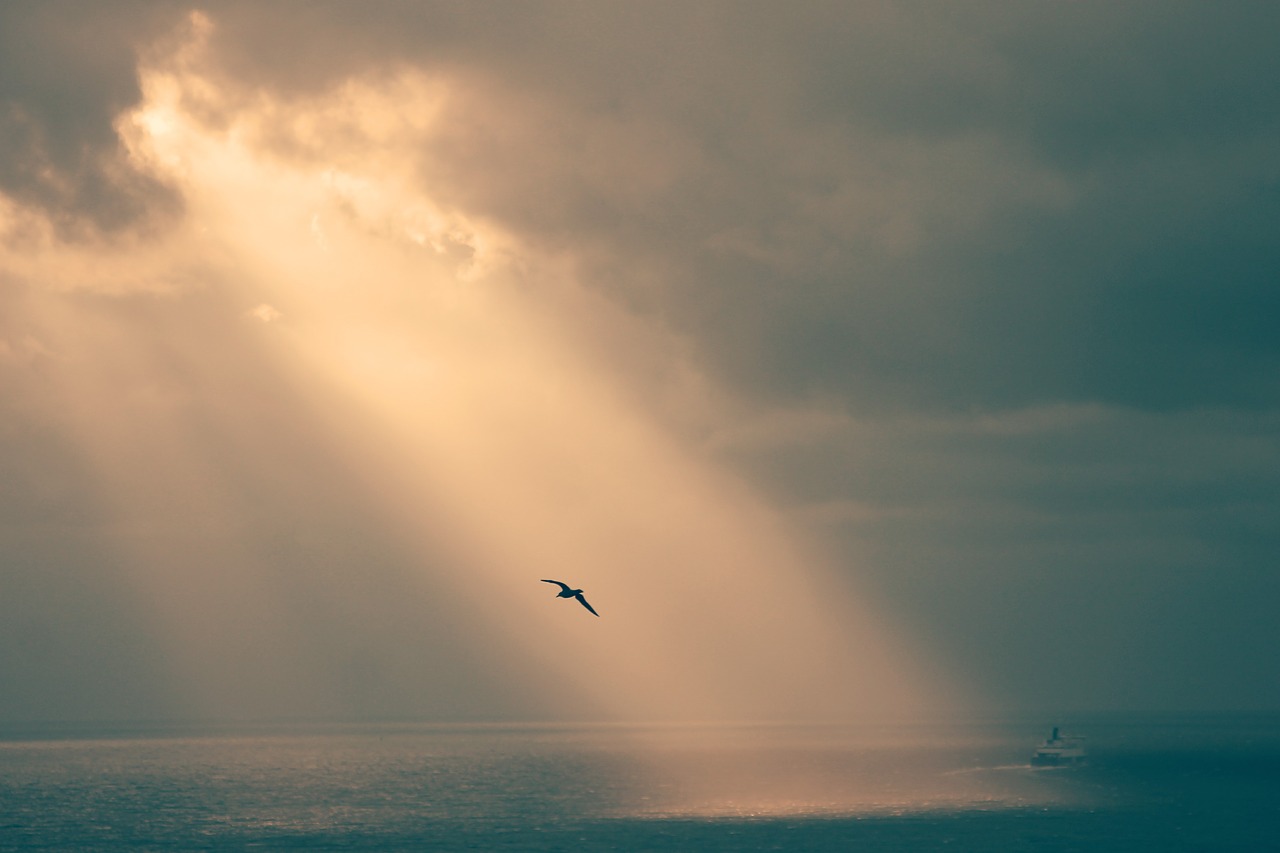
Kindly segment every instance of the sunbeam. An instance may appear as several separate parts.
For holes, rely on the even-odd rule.
[[[665,330],[606,300],[581,280],[571,253],[549,252],[434,198],[415,170],[443,120],[465,114],[446,81],[411,73],[357,80],[290,102],[222,83],[204,67],[210,20],[195,14],[187,41],[141,68],[143,102],[116,122],[132,161],[183,199],[183,218],[149,240],[137,279],[127,277],[133,246],[116,242],[64,245],[50,228],[38,233],[54,284],[27,318],[61,359],[52,392],[65,402],[64,423],[96,474],[106,540],[121,556],[143,612],[165,639],[182,704],[208,718],[444,714],[509,717],[498,696],[523,696],[513,707],[551,719],[651,722],[866,722],[943,716],[964,701],[952,685],[926,681],[887,621],[857,599],[777,511],[651,403],[655,377],[700,374]],[[600,617],[556,605],[540,579],[552,577],[584,587]],[[410,601],[429,602],[435,633],[414,632],[406,615]],[[357,651],[339,647],[344,632],[361,640]]]

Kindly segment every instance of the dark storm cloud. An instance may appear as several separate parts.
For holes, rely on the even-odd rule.
[[[139,99],[135,51],[180,19],[164,5],[139,3],[105,4],[19,2],[0,6],[0,152],[0,190],[44,212],[65,236],[81,233],[87,228],[111,232],[173,210],[177,202],[170,191],[129,163],[112,124],[117,115]]]
[[[1278,308],[1274,286],[1280,131],[1264,80],[1276,78],[1279,64],[1264,34],[1274,28],[1273,12],[1254,5],[1229,14],[1196,6],[1147,7],[1130,4],[1017,7],[1009,6],[915,7],[881,49],[862,50],[853,29],[876,30],[850,16],[842,26],[816,27],[784,64],[799,79],[782,114],[798,116],[797,137],[834,124],[847,134],[848,148],[810,162],[810,172],[864,196],[869,188],[849,166],[860,159],[859,142],[881,140],[887,149],[926,146],[923,161],[883,155],[878,179],[906,188],[882,212],[921,205],[919,241],[896,250],[877,242],[834,238],[786,269],[754,269],[699,256],[698,283],[723,282],[714,304],[722,315],[760,321],[741,347],[726,339],[730,360],[775,387],[851,394],[859,405],[1021,406],[1055,400],[1098,400],[1150,408],[1275,404],[1278,346],[1265,321]],[[792,180],[769,199],[774,233],[786,222],[805,221],[804,203],[821,197],[821,181]],[[1005,187],[1036,176],[1049,178],[1056,192],[1018,194]],[[949,144],[966,138],[1004,142],[986,158],[981,146],[955,149]],[[768,315],[754,319],[742,304],[768,303]],[[922,170],[939,161],[946,163],[937,175]]]
[[[852,12],[839,4],[716,4],[597,8],[591,4],[404,6],[311,4],[219,8],[219,53],[226,73],[301,95],[356,73],[409,63],[455,80],[461,94],[440,138],[423,155],[421,179],[445,200],[504,222],[523,235],[595,259],[594,284],[694,335],[722,374],[759,394],[848,394],[861,406],[1023,406],[1058,400],[1095,400],[1159,409],[1215,405],[1273,406],[1280,353],[1264,319],[1275,314],[1276,221],[1280,221],[1280,128],[1264,81],[1280,76],[1280,63],[1267,40],[1277,14],[1266,6],[1075,4],[1067,6],[871,4]]]
[[[850,393],[864,406],[1010,406],[1090,398],[1153,408],[1275,403],[1276,342],[1262,318],[1273,314],[1280,129],[1263,83],[1280,72],[1267,38],[1275,12],[1256,5],[1209,9],[1198,5],[1084,4],[1065,6],[871,4],[853,14],[838,4],[597,7],[591,4],[278,4],[223,4],[215,9],[215,52],[226,75],[292,95],[320,91],[348,77],[411,64],[454,80],[487,107],[469,109],[423,156],[422,180],[447,201],[598,261],[595,284],[695,335],[722,374],[761,393]],[[60,218],[108,228],[136,220],[167,196],[123,160],[110,122],[138,97],[134,49],[178,20],[178,7],[140,3],[121,12],[55,5],[5,7],[3,64],[5,157],[3,187]]]
[[[1014,708],[1270,708],[1280,700],[1275,683],[1254,666],[1251,650],[1280,644],[1280,630],[1269,614],[1280,592],[1273,556],[1280,546],[1275,524],[1280,483],[1277,415],[1249,411],[1143,412],[1096,406],[1058,406],[998,416],[970,413],[935,418],[912,415],[852,422],[833,417],[808,425],[794,440],[753,448],[750,432],[723,436],[716,448],[752,471],[802,521],[834,543],[873,596],[908,618],[944,660]]]

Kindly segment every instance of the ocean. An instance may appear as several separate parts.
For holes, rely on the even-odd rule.
[[[1135,851],[1280,849],[1280,720],[1271,717],[1107,718],[1072,720],[1071,730],[1088,737],[1088,763],[1076,768],[1035,768],[1028,757],[1048,728],[1031,722],[865,728],[817,726],[283,725],[200,730],[157,727],[114,731],[35,728],[0,733],[0,850],[70,850],[793,851]]]

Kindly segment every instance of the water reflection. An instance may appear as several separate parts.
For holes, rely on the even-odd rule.
[[[1280,790],[1274,770],[1280,750],[1273,723],[1260,730],[1091,727],[1091,764],[1082,768],[1038,769],[1028,763],[1040,727],[866,728],[759,726],[420,726],[265,728],[255,731],[172,731],[92,739],[62,731],[54,739],[29,730],[23,740],[0,740],[0,849],[333,849],[533,850],[896,849],[1019,849],[1078,850],[1256,849],[1273,838]]]
[[[322,727],[306,731],[167,733],[163,737],[12,742],[0,745],[0,772],[10,781],[29,777],[28,796],[53,798],[75,788],[89,808],[143,799],[164,790],[168,809],[215,824],[297,830],[384,820],[526,818],[531,816],[622,817],[741,817],[823,815],[904,814],[922,810],[1011,808],[1072,802],[1071,785],[1016,760],[1026,751],[1018,738],[969,730],[844,728],[828,726],[467,726]]]
[[[747,817],[767,816],[905,814],[917,811],[1012,808],[1065,803],[1077,799],[1070,786],[1037,772],[1023,759],[1018,739],[970,730],[954,731],[921,727],[895,729],[775,726],[722,728],[697,727],[646,732],[644,756],[651,782],[635,811],[656,816]]]

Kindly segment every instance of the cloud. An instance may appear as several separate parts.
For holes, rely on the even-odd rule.
[[[1060,7],[709,3],[606,7],[548,4],[225,3],[202,14],[158,3],[76,16],[18,8],[4,13],[0,128],[15,154],[0,171],[0,264],[4,277],[0,369],[19,391],[4,404],[63,438],[32,458],[134,508],[100,539],[150,565],[156,606],[215,685],[220,677],[217,620],[195,621],[201,592],[232,610],[239,595],[264,601],[248,611],[258,640],[311,639],[254,671],[264,692],[288,659],[294,694],[359,706],[305,648],[337,623],[376,657],[414,636],[407,604],[385,635],[359,635],[356,614],[412,600],[414,562],[466,565],[475,578],[519,560],[522,543],[546,565],[609,563],[565,531],[671,534],[633,552],[675,566],[666,546],[714,565],[752,561],[733,546],[708,544],[680,525],[695,515],[730,541],[742,517],[761,527],[752,547],[793,567],[810,565],[768,531],[789,530],[830,552],[834,575],[867,583],[882,606],[956,654],[955,669],[998,692],[1069,703],[1063,686],[1018,683],[1047,651],[1082,645],[1064,664],[1083,685],[1080,701],[1142,700],[1117,661],[1158,662],[1196,600],[1267,599],[1256,569],[1272,551],[1277,350],[1274,240],[1277,125],[1264,81],[1275,76],[1274,11],[1082,4]],[[1187,685],[1239,702],[1269,703],[1234,644],[1276,639],[1251,618],[1221,625],[1201,656],[1186,656]],[[147,537],[196,507],[238,575],[192,593],[156,569],[183,547]],[[304,577],[296,541],[322,542],[324,583],[281,629],[269,627]],[[344,565],[373,548],[378,582],[405,594],[368,593],[347,611]],[[1171,706],[1199,701],[1172,679],[1151,679],[1151,700]],[[74,520],[106,511],[84,495],[46,504]],[[481,548],[479,531],[496,516],[512,534]],[[589,457],[639,471],[632,489]],[[1032,616],[1056,599],[1073,607],[1039,624]],[[421,686],[407,659],[390,669]],[[382,699],[408,708],[425,693]],[[629,523],[599,508],[629,506]],[[11,432],[14,454],[34,439]],[[500,670],[502,655],[471,651]]]
[[[139,98],[134,51],[171,26],[176,18],[165,4],[130,3],[84,8],[74,4],[57,3],[9,6],[0,12],[0,132],[6,153],[0,172],[0,191],[43,212],[61,236],[79,238],[102,232],[112,234],[174,216],[180,204],[171,189],[131,163],[113,131],[114,117]]]
[[[1270,195],[1253,189],[1275,182],[1275,128],[1249,82],[1269,59],[1250,35],[1267,27],[1182,6],[1156,26],[1141,13],[1098,6],[997,15],[985,7],[948,11],[873,4],[855,14],[820,4],[786,14],[756,5],[654,6],[642,16],[549,3],[512,10],[439,5],[368,4],[357,14],[338,5],[222,5],[201,63],[224,102],[202,105],[210,121],[234,122],[271,100],[278,115],[257,130],[285,156],[302,156],[322,139],[327,152],[358,126],[338,113],[309,113],[310,128],[286,124],[308,101],[345,86],[351,104],[378,90],[402,105],[394,120],[362,118],[363,147],[416,145],[410,180],[439,205],[412,221],[384,223],[422,240],[461,212],[572,259],[593,286],[695,340],[708,369],[748,394],[788,397],[813,393],[853,395],[865,406],[1026,406],[1062,399],[1162,408],[1210,405],[1270,405],[1277,352],[1258,318],[1271,313],[1268,239],[1256,224],[1271,220]],[[1243,50],[1207,63],[1206,26]],[[120,70],[114,103],[137,96],[137,83]],[[266,47],[261,39],[284,26],[296,48]],[[1096,53],[1080,53],[1086,35],[1106,30]],[[468,236],[436,244],[466,254]],[[130,166],[140,180],[168,180]]]
[[[1250,34],[1267,30],[1264,21],[1210,15],[1184,5],[1156,24],[1141,12],[1091,5],[1069,10],[932,10],[885,5],[849,12],[821,5],[782,14],[765,6],[654,7],[644,15],[586,13],[573,5],[547,4],[496,21],[449,5],[414,11],[375,6],[357,19],[333,7],[307,18],[312,53],[255,50],[257,19],[246,8],[227,16],[221,30],[223,68],[302,98],[355,69],[417,67],[448,80],[454,95],[436,132],[423,140],[416,177],[434,198],[575,259],[593,286],[695,339],[708,368],[748,394],[777,397],[828,393],[856,397],[860,406],[1023,407],[1064,400],[1160,408],[1271,404],[1276,351],[1257,319],[1271,314],[1267,240],[1257,225],[1274,218],[1267,186],[1275,182],[1275,126],[1250,80],[1272,59]],[[1246,49],[1227,58],[1208,47],[1204,27]]]
[[[966,650],[952,665],[963,668],[1011,707],[1035,707],[1038,703],[1083,709],[1102,701],[1133,707],[1141,703],[1134,661],[1161,659],[1170,645],[1184,648],[1180,678],[1150,678],[1149,701],[1184,708],[1198,706],[1197,691],[1209,689],[1259,708],[1275,700],[1273,691],[1249,689],[1245,648],[1275,639],[1258,600],[1275,594],[1265,555],[1276,544],[1268,520],[1275,510],[1277,447],[1275,415],[1224,409],[1169,414],[1089,404],[1010,411],[837,418],[828,411],[765,416],[765,422],[818,423],[821,429],[771,429],[772,440],[723,442],[716,449],[749,472],[798,525],[843,558],[871,595],[912,618],[913,630],[932,638],[933,648]],[[1237,606],[1240,620],[1213,629],[1197,654],[1185,649],[1188,617],[1198,599],[1209,609]],[[1055,659],[1054,673],[1071,677],[1054,685],[1041,678],[1045,658]],[[971,669],[975,658],[990,662],[989,668]],[[747,424],[746,436],[761,432]]]
[[[275,322],[284,316],[282,312],[267,303],[262,303],[246,313],[246,316],[265,324]]]

